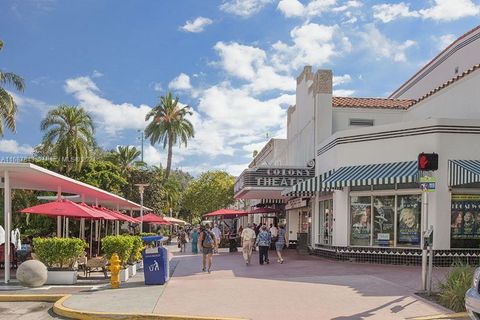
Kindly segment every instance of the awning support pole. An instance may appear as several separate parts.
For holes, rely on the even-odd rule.
[[[59,216],[57,218],[57,237],[62,237],[62,218],[63,217]],[[61,188],[59,185],[57,188],[57,200],[61,200]]]
[[[5,170],[4,177],[4,215],[5,233],[4,268],[4,280],[5,284],[8,284],[10,280],[10,256],[11,252],[10,248],[11,226],[11,192],[10,185],[9,172]]]

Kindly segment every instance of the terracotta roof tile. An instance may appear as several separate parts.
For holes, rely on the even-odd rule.
[[[374,109],[378,108],[385,109],[406,109],[416,101],[414,100],[393,99],[381,98],[369,98],[347,97],[332,97],[332,106],[339,108],[370,108]]]

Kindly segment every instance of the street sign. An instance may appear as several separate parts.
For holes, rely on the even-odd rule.
[[[424,177],[420,177],[420,187],[423,193],[424,192],[434,192],[436,187],[436,180],[434,177],[422,176]]]

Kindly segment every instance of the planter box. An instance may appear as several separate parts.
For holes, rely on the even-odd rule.
[[[139,270],[143,269],[144,265],[143,267],[143,260],[139,261],[138,261],[136,266],[137,270]]]
[[[129,277],[131,277],[135,276],[137,271],[137,267],[135,263],[134,265],[129,265],[128,267],[129,273]]]
[[[47,280],[46,284],[66,285],[70,285],[78,283],[77,282],[77,276],[78,272],[76,270],[74,271],[48,271],[47,274]]]
[[[129,277],[129,272],[128,270],[130,269],[126,268],[128,269],[122,269],[120,272],[120,280],[121,282],[125,282],[128,281]]]

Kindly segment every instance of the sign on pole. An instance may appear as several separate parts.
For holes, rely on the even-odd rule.
[[[420,187],[423,193],[424,192],[434,192],[436,187],[436,181],[435,177],[423,176],[424,177],[420,177]]]

